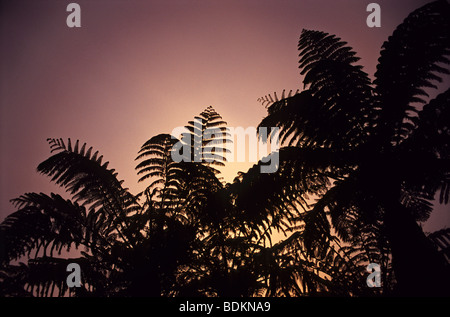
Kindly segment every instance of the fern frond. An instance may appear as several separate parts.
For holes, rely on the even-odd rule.
[[[79,151],[79,142],[77,141],[73,149],[69,138],[67,147],[61,139],[48,139],[53,152],[57,152],[48,159],[41,163],[37,168],[40,173],[51,177],[51,180],[63,187],[73,196],[76,202],[80,201],[84,204],[91,204],[95,207],[103,205],[110,205],[114,212],[125,211],[126,208],[138,205],[137,200],[122,185],[123,181],[117,180],[117,174],[114,169],[108,169],[109,162],[102,163],[103,156],[99,156],[97,151],[91,157],[92,147],[85,152],[85,143]]]
[[[397,28],[389,39],[383,45],[375,78],[376,90],[381,99],[382,115],[380,119],[388,129],[386,133],[394,134],[401,129],[404,121],[411,111],[409,107],[416,103],[425,103],[423,96],[428,97],[427,88],[437,88],[436,83],[442,81],[442,75],[450,74],[448,66],[450,62],[450,4],[446,1],[434,1],[412,12]],[[406,129],[406,133],[400,134],[404,137],[410,133],[412,129]],[[415,106],[412,111],[417,112]]]
[[[76,247],[85,242],[84,237],[86,226],[86,210],[84,207],[65,199],[58,195],[54,194],[50,196],[43,194],[30,193],[13,200],[13,204],[20,209],[10,215],[0,224],[0,228],[4,253],[2,262],[16,259],[24,255],[30,256],[33,250],[36,257],[41,249],[45,256],[48,251],[51,256],[55,249],[59,255],[63,248],[68,251],[74,246]]]

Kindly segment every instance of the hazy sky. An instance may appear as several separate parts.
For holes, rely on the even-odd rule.
[[[366,6],[373,1],[351,0],[330,1],[320,0],[221,0],[185,0],[169,1],[119,0],[73,1],[81,6],[81,28],[68,28],[66,7],[72,1],[56,0],[0,1],[0,46],[1,79],[0,86],[0,221],[14,210],[8,200],[27,192],[52,192],[56,188],[47,177],[36,174],[36,166],[49,156],[48,137],[79,139],[100,151],[134,194],[141,189],[134,170],[137,151],[146,140],[159,133],[170,133],[173,128],[184,125],[209,105],[213,106],[230,126],[255,127],[267,113],[257,98],[270,93],[300,88],[302,79],[299,74],[297,44],[302,28],[321,30],[335,34],[347,41],[358,52],[367,73],[373,75],[381,46],[397,25],[414,9],[428,2],[416,0],[375,1],[381,5],[381,28],[369,28],[366,24]],[[434,230],[450,225],[449,212],[442,212],[447,206],[433,215],[425,230]],[[230,181],[237,168],[247,169],[248,164],[237,167],[225,177]]]

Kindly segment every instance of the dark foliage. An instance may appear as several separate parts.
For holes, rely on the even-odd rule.
[[[373,247],[383,263],[388,263],[391,257],[397,283],[395,293],[401,295],[438,295],[449,294],[450,271],[448,266],[418,226],[417,221],[425,221],[432,211],[432,201],[438,192],[441,203],[448,203],[450,166],[449,161],[449,88],[427,103],[428,92],[439,87],[435,84],[442,81],[442,75],[450,75],[450,5],[445,1],[435,1],[420,8],[410,14],[383,46],[373,84],[357,63],[359,59],[349,46],[338,38],[323,32],[303,30],[299,43],[301,73],[304,77],[304,90],[280,99],[269,96],[260,100],[267,104],[268,116],[261,121],[260,126],[280,126],[283,143],[289,145],[280,151],[295,153],[282,164],[289,164],[298,183],[313,177],[320,183],[313,192],[304,191],[304,197],[313,195],[318,199],[306,213],[305,242],[308,251],[327,246],[332,231],[342,240],[363,247],[374,239]],[[381,271],[390,271],[386,266]]]
[[[450,5],[443,0],[430,3],[410,14],[383,46],[377,72],[373,83],[357,63],[359,59],[351,47],[335,36],[319,31],[304,30],[299,39],[300,67],[304,80],[304,90],[274,98],[270,95],[260,99],[267,105],[268,115],[261,121],[260,127],[280,127],[281,140],[286,146],[279,150],[279,169],[275,174],[260,173],[261,161],[226,185],[220,180],[217,168],[225,163],[229,133],[220,115],[211,106],[189,122],[180,138],[166,134],[157,135],[145,142],[138,153],[136,170],[145,189],[137,195],[132,195],[98,154],[84,144],[58,139],[49,139],[52,156],[38,166],[38,171],[66,190],[70,200],[55,194],[27,193],[12,201],[17,210],[0,223],[0,296],[299,296],[446,295],[450,281],[448,263],[435,245],[442,247],[442,232],[425,237],[417,222],[426,220],[432,211],[431,199],[438,193],[441,203],[448,203],[450,190],[449,149],[449,88],[428,103],[427,92],[449,72],[450,32]],[[370,288],[366,285],[368,263],[380,263],[382,275],[382,289]],[[66,283],[68,263],[78,263],[82,271],[82,287],[69,289]],[[181,154],[182,160],[174,160],[174,150]]]

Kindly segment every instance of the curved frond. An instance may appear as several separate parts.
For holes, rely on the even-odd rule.
[[[227,143],[233,142],[229,138],[230,135],[226,127],[226,123],[219,114],[215,111],[213,107],[209,106],[198,116],[195,117],[193,121],[189,121],[187,126],[185,128],[190,132],[184,134],[181,139],[181,142],[186,146],[191,148],[191,153],[187,157],[190,162],[202,163],[213,166],[223,166],[226,161]]]
[[[160,134],[150,139],[142,146],[136,159],[137,160],[143,159],[136,167],[140,176],[139,181],[141,182],[149,178],[152,180],[150,184],[147,188],[148,191],[152,190],[160,182],[165,181],[170,169],[174,164],[171,155],[173,145],[179,141],[169,134]]]
[[[434,155],[440,158],[445,159],[450,158],[450,88],[440,94],[426,105],[423,108],[418,114],[417,127],[406,142],[410,146],[414,145],[415,148]]]
[[[124,233],[126,222],[126,217],[135,212],[141,209],[136,197],[129,192],[127,188],[123,188],[122,183],[124,182],[117,179],[117,174],[114,169],[108,169],[108,162],[102,164],[102,160],[103,156],[98,156],[98,150],[92,155],[92,148],[85,150],[86,146],[84,143],[80,149],[78,140],[73,148],[69,138],[67,146],[62,139],[48,139],[53,155],[38,166],[38,171],[43,174],[52,177],[52,181],[64,188],[72,195],[75,202],[81,202],[83,206],[87,205],[96,213],[103,213],[102,218],[116,230],[123,240],[129,242],[129,237],[125,237]]]
[[[411,13],[397,28],[389,39],[383,45],[375,78],[376,90],[381,102],[382,111],[379,123],[388,128],[385,132],[391,135],[398,133],[404,138],[412,129],[408,125],[417,111],[414,104],[425,103],[424,97],[428,97],[427,88],[437,88],[436,83],[441,82],[443,74],[450,74],[449,63],[450,65],[450,4],[443,0],[438,0],[425,5]]]
[[[36,257],[41,249],[45,256],[47,253],[51,256],[55,250],[60,255],[63,248],[68,252],[72,246],[78,246],[84,241],[84,237],[86,225],[86,210],[84,207],[65,199],[58,195],[54,194],[50,196],[43,194],[30,193],[13,200],[13,203],[20,209],[7,217],[0,225],[1,236],[2,240],[1,243],[4,249],[4,258],[0,259],[2,263],[18,258],[24,255],[30,256],[31,251],[35,251]]]
[[[303,30],[299,42],[301,75],[305,75],[304,80],[305,90],[292,96],[280,99],[276,98],[268,108],[268,116],[260,123],[259,127],[281,127],[280,135],[283,142],[290,140],[289,144],[306,147],[324,147],[347,148],[361,144],[365,142],[374,124],[373,121],[375,113],[371,83],[366,73],[362,71],[362,66],[353,64],[359,59],[349,46],[333,35],[319,31]],[[265,97],[264,102],[270,100]]]
[[[79,142],[72,148],[70,138],[66,147],[62,139],[48,139],[53,152],[57,152],[40,164],[37,169],[41,173],[51,177],[55,183],[63,187],[72,195],[76,202],[82,202],[84,205],[89,204],[94,208],[101,206],[110,208],[113,213],[119,212],[123,215],[138,208],[137,201],[134,196],[129,193],[127,189],[122,187],[123,181],[117,180],[117,174],[114,169],[108,169],[108,162],[102,164],[103,155],[98,157],[98,151],[91,155],[92,147],[85,152],[85,144],[79,149]]]
[[[98,151],[91,155],[92,148],[90,148],[84,153],[85,143],[78,151],[78,140],[73,150],[71,146],[70,138],[66,148],[62,140],[48,139],[52,148],[52,152],[58,152],[38,166],[38,172],[52,177],[52,181],[66,189],[74,198],[76,202],[80,201],[85,205],[90,204],[92,209],[101,206],[109,209],[117,217],[119,212],[121,215],[138,210],[139,206],[135,197],[127,189],[122,187],[123,181],[117,180],[117,174],[114,169],[108,169],[108,162],[102,164],[103,155],[98,157]]]

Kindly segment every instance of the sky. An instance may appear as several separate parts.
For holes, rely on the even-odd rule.
[[[366,72],[373,77],[381,45],[408,14],[429,1],[411,0],[377,1],[381,8],[381,28],[368,28],[366,7],[372,1],[354,0],[327,1],[323,0],[170,0],[163,1],[115,0],[65,1],[61,0],[1,0],[0,17],[0,221],[15,210],[8,200],[27,192],[52,192],[58,189],[48,178],[35,172],[37,165],[51,155],[46,138],[78,139],[100,151],[134,194],[145,186],[139,183],[135,170],[137,153],[144,142],[158,133],[170,133],[174,127],[181,127],[211,104],[231,127],[256,127],[266,114],[266,109],[256,99],[269,93],[302,89],[302,78],[299,73],[297,43],[302,29],[313,29],[335,34],[349,43],[356,51]],[[450,226],[449,206],[439,206],[424,227],[425,232]],[[81,10],[81,28],[69,28],[66,23],[67,15],[66,6],[72,2],[79,3]],[[232,163],[224,176],[230,182],[239,170],[245,171],[254,163]]]

